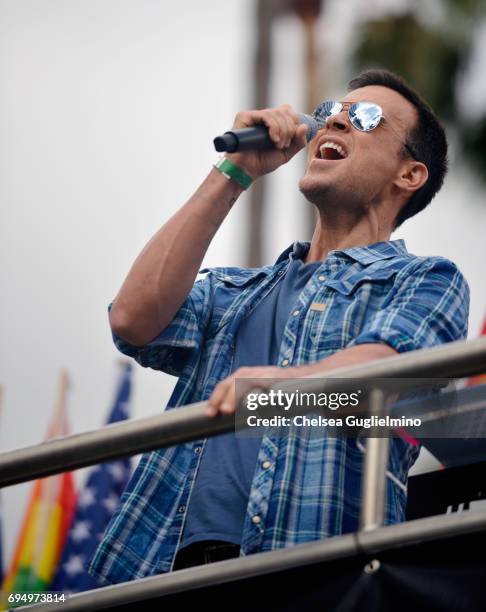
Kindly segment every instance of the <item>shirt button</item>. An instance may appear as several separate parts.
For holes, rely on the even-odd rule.
[[[281,364],[281,365],[285,367],[286,366],[289,364],[289,360],[288,359],[284,359]]]
[[[186,506],[185,505],[181,505],[180,507],[179,505],[178,512],[180,513],[184,513],[186,509]]]
[[[195,448],[195,452],[196,454],[200,454],[202,451],[202,447],[199,446]]]
[[[293,316],[298,316],[300,314],[300,310],[296,310],[292,312]]]
[[[262,467],[265,469],[267,469],[271,466],[271,462],[267,460],[262,463]]]
[[[320,275],[318,278],[318,280],[323,281],[327,278],[323,275]]]
[[[261,520],[260,516],[256,515],[251,518],[253,519],[251,519],[254,524],[258,524],[262,521]]]

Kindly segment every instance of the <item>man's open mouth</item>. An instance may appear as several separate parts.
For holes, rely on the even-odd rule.
[[[319,147],[318,158],[326,160],[341,160],[347,158],[347,152],[339,145],[331,141],[326,141]]]

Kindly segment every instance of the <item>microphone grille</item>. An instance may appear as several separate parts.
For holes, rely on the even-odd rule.
[[[313,117],[309,115],[305,114],[298,114],[299,118],[301,122],[307,124],[308,128],[306,137],[308,142],[314,138],[318,130],[322,127],[317,120]]]

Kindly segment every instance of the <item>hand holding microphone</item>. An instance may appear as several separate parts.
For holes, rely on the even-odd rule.
[[[262,124],[251,127],[235,129],[224,133],[223,135],[216,137],[213,142],[217,152],[230,152],[267,149],[276,147],[274,141],[271,139],[268,127]],[[312,116],[299,113],[297,116],[300,123],[308,125],[306,140],[309,141],[314,137],[318,130],[318,123]]]
[[[216,137],[213,142],[217,151],[227,151],[226,158],[238,166],[254,179],[270,172],[287,162],[313,138],[319,129],[317,121],[311,116],[297,113],[288,105],[283,105],[277,108],[251,111],[244,111],[237,114],[232,129],[221,136]]]

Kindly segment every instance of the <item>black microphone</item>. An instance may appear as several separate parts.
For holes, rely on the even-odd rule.
[[[275,143],[270,138],[267,126],[262,124],[246,128],[234,129],[216,137],[213,141],[215,148],[217,152],[230,152],[269,149],[275,147]],[[309,115],[303,114],[298,114],[299,121],[308,125],[307,135],[306,136],[308,143],[314,137],[321,126],[315,118]]]

